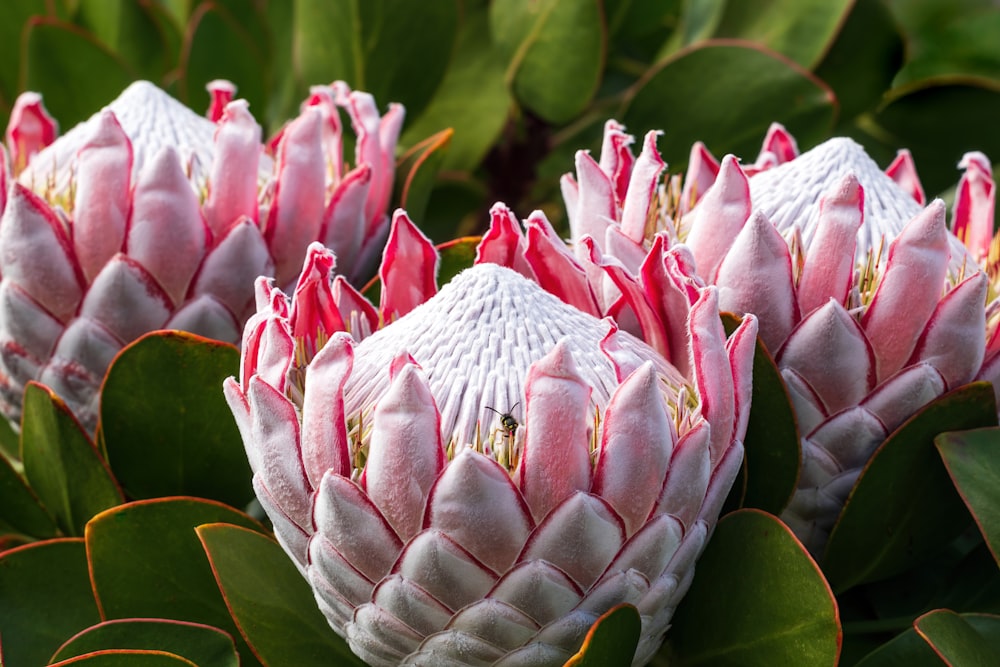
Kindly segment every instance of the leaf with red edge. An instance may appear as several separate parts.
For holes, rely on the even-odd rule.
[[[99,512],[124,502],[123,495],[105,462],[62,399],[44,385],[30,382],[24,392],[22,423],[22,455],[26,479],[43,504],[55,517],[61,530],[67,534],[82,535],[87,521]]]
[[[879,580],[906,570],[950,542],[969,525],[970,518],[934,448],[934,437],[943,432],[992,426],[997,424],[996,403],[990,383],[978,382],[954,390],[933,401],[897,429],[874,453],[855,484],[831,533],[823,559],[824,571],[835,591],[843,591],[857,584]]]
[[[91,653],[55,663],[50,667],[202,667],[183,657],[167,652],[144,650],[108,650]]]
[[[5,457],[0,454],[0,521],[25,535],[37,538],[45,538],[56,537],[58,530],[54,519],[43,507],[35,493],[29,488],[24,480]]]
[[[239,432],[220,388],[225,378],[238,374],[239,354],[235,346],[183,332],[162,331],[147,334],[124,348],[116,357],[108,370],[102,389],[100,430],[110,465],[123,486],[133,498],[184,495],[205,497],[243,508],[252,498],[251,472]]]
[[[246,515],[220,503],[196,498],[164,498],[135,502],[109,510],[94,518],[87,526],[86,543],[92,581],[103,619],[160,618],[201,623],[223,629],[237,640],[242,664],[255,665],[252,654],[242,641],[217,587],[213,574],[194,529],[204,523],[227,522],[260,531],[262,527]]]
[[[927,613],[914,621],[914,626],[918,635],[927,642],[942,661],[948,666],[963,667],[971,667],[979,665],[986,667],[1000,665],[1000,653],[969,623],[961,616],[953,611],[942,609]]]
[[[956,487],[983,535],[995,560],[1000,564],[1000,428],[986,428],[964,431],[944,433],[935,438],[935,444]]]
[[[364,666],[364,662],[352,654],[346,644],[331,628],[317,606],[310,587],[287,555],[275,541],[254,531],[228,524],[199,525],[197,531],[227,605],[241,632],[263,664],[273,666],[287,665],[325,667],[331,664]]]
[[[65,538],[26,545],[0,554],[0,664],[16,667],[39,667],[45,664],[63,641],[79,631],[100,621],[100,615],[90,586],[83,538]]]
[[[61,646],[52,658],[53,662],[105,650],[152,650],[168,652],[185,658],[202,667],[239,667],[239,660],[233,640],[226,632],[208,625],[162,619],[124,619],[103,622],[88,628],[75,635]]]
[[[641,627],[641,620],[636,608],[630,605],[618,605],[601,616],[590,629],[579,651],[565,663],[564,667],[630,667],[640,637]]]

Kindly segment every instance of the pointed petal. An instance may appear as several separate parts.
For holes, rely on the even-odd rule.
[[[405,540],[411,538],[420,528],[425,505],[431,486],[445,465],[445,453],[441,443],[440,416],[426,381],[415,365],[405,366],[392,380],[388,390],[377,405],[374,412],[372,432],[365,472],[366,491],[399,535]]]
[[[308,247],[302,271],[298,279],[293,295],[289,318],[292,334],[310,359],[334,332],[343,331],[345,327],[338,310],[334,306],[331,288],[331,277],[335,261],[333,254],[319,242],[313,242]]]
[[[566,614],[578,604],[581,598],[581,588],[561,570],[553,565],[543,560],[531,560],[521,563],[506,573],[490,592],[488,597],[500,600],[525,614],[539,624],[544,625]]]
[[[504,651],[511,651],[528,642],[540,629],[539,625],[527,615],[507,603],[491,598],[486,598],[470,605],[457,613],[448,625],[448,629],[468,634],[479,638]]]
[[[530,279],[534,279],[534,274],[524,257],[526,246],[524,234],[516,217],[510,209],[501,202],[497,202],[490,208],[490,226],[477,246],[475,263],[490,262],[515,270]]]
[[[646,236],[647,223],[650,217],[650,208],[656,194],[660,175],[666,166],[656,147],[656,139],[662,132],[653,130],[646,134],[642,150],[632,170],[627,193],[624,200],[621,219],[621,229],[626,236],[637,243],[642,243]]]
[[[726,348],[733,376],[735,424],[733,438],[742,442],[748,424],[753,386],[753,363],[755,354],[758,329],[756,317],[748,314],[726,342]]]
[[[866,408],[876,415],[890,432],[894,430],[921,408],[945,392],[947,388],[944,378],[934,366],[928,363],[919,363],[902,370],[881,384],[862,404]]]
[[[324,245],[332,250],[337,257],[338,271],[352,278],[356,277],[359,257],[367,228],[367,221],[365,217],[365,203],[371,187],[372,171],[368,165],[362,165],[347,174],[335,189],[325,212],[320,237]]]
[[[15,174],[20,173],[34,155],[54,141],[58,132],[58,125],[45,108],[40,94],[31,91],[21,93],[15,101],[6,130],[6,142],[10,152]]]
[[[171,314],[172,305],[169,297],[162,289],[159,284],[138,262],[122,254],[118,254],[110,260],[95,278],[80,307],[80,315],[91,318],[100,323],[123,342],[130,342],[145,333],[163,327]]]
[[[485,596],[496,582],[496,575],[445,534],[436,530],[427,530],[420,533],[407,544],[394,571],[418,585],[451,610],[457,610]]]
[[[432,597],[428,592],[413,582],[397,574],[386,577],[379,582],[372,596],[373,602],[393,615],[408,626],[424,636],[442,630],[452,618],[452,611]]]
[[[924,206],[926,202],[926,196],[916,170],[916,166],[909,149],[900,149],[892,163],[886,169],[886,174],[904,190],[910,194],[919,205]]]
[[[243,217],[230,226],[224,237],[217,238],[215,246],[209,250],[195,278],[191,293],[195,297],[205,294],[210,294],[228,307],[240,322],[245,321],[254,308],[253,282],[259,276],[273,274],[274,268],[267,246],[256,224],[249,218]]]
[[[608,574],[634,570],[642,574],[649,582],[659,577],[680,546],[684,532],[684,525],[681,519],[670,514],[658,514],[643,525],[626,543],[607,569]]]
[[[699,141],[692,145],[688,161],[688,168],[684,178],[679,209],[679,215],[686,215],[703,197],[715,181],[720,169],[720,164],[708,150],[702,142]]]
[[[401,209],[395,212],[379,275],[382,283],[380,310],[383,323],[391,323],[437,293],[436,285],[439,257],[432,243]]]
[[[979,272],[968,278],[951,290],[939,303],[918,342],[909,363],[927,362],[934,366],[943,376],[947,388],[952,389],[971,381],[981,366],[985,355],[986,320],[984,307],[988,285],[986,274]]]
[[[237,90],[237,86],[230,81],[222,79],[217,79],[208,82],[205,86],[210,95],[210,105],[206,113],[206,117],[213,122],[218,122],[222,119],[226,106],[233,98]]]
[[[379,312],[363,295],[341,276],[336,276],[331,287],[335,305],[347,330],[359,342],[379,328]]]
[[[353,467],[351,460],[343,395],[344,386],[353,367],[353,345],[349,334],[337,333],[331,338],[316,355],[309,364],[302,406],[302,452],[306,473],[314,487],[318,485],[320,478],[327,470],[349,478]]]
[[[691,212],[690,231],[686,240],[696,261],[699,275],[707,281],[713,281],[721,263],[751,214],[750,188],[747,178],[734,156],[728,154],[723,160],[716,179],[699,203]]]
[[[226,104],[218,119],[219,124],[215,132],[214,155],[207,186],[208,192],[204,206],[205,218],[214,235],[220,237],[243,216],[256,222],[258,218],[258,167],[263,147],[261,143],[261,127],[249,112],[248,103],[243,99]]]
[[[605,123],[599,163],[600,169],[612,182],[615,199],[620,206],[625,201],[627,190],[634,167],[635,159],[630,148],[635,138],[625,132],[625,127],[613,119],[608,119]]]
[[[613,184],[609,177],[587,151],[577,151],[575,159],[579,198],[575,206],[574,227],[571,231],[573,240],[578,240],[587,234],[599,240],[604,238],[606,228],[618,218]]]
[[[185,331],[216,340],[236,345],[241,341],[241,327],[231,311],[222,303],[210,295],[202,295],[186,301],[170,318],[163,326],[164,328]]]
[[[712,438],[710,448],[713,466],[732,442],[736,427],[734,374],[729,365],[729,356],[725,347],[726,341],[725,334],[719,314],[719,301],[714,288],[707,288],[700,299],[692,306],[689,324],[690,330],[692,368],[695,374],[695,383],[700,401],[702,414],[711,426]]]
[[[981,260],[989,255],[990,246],[994,233],[994,216],[996,199],[995,186],[992,176],[992,166],[988,158],[979,151],[965,154],[958,166],[965,170],[959,182],[956,193],[952,222],[952,230],[972,252],[973,256]]]
[[[668,473],[654,512],[655,515],[668,514],[675,516],[689,528],[699,514],[708,485],[712,469],[709,446],[711,438],[711,429],[706,421],[699,421],[693,428],[681,436],[675,449],[670,463]]]
[[[56,343],[64,329],[64,325],[43,308],[13,281],[0,281],[0,339],[16,341],[33,357],[42,361],[51,355]]]
[[[527,234],[527,244],[524,255],[539,283],[543,288],[557,296],[565,302],[595,316],[600,316],[598,305],[584,270],[575,259],[541,212],[533,212],[526,222]]]

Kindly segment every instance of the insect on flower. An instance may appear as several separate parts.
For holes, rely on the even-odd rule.
[[[511,407],[509,412],[503,413],[490,406],[483,406],[500,416],[500,422],[502,428],[505,432],[512,440],[520,423],[512,415],[513,410],[519,405],[520,400]]]

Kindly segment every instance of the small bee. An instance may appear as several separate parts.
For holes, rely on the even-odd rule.
[[[519,405],[519,401],[511,407],[509,412],[503,413],[490,406],[484,406],[488,409],[499,415],[501,425],[507,436],[513,439],[519,426],[519,423],[511,414],[515,408]]]

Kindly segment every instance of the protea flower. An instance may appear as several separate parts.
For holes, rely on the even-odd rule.
[[[386,214],[393,176],[393,154],[404,111],[397,104],[381,119],[370,95],[350,91],[342,84],[315,88],[301,115],[282,130],[273,162],[264,152],[260,128],[241,99],[226,104],[217,124],[192,112],[148,82],[136,82],[106,108],[42,150],[37,150],[52,133],[36,131],[45,121],[36,95],[29,95],[26,112],[12,117],[12,153],[32,155],[10,189],[0,226],[0,409],[12,422],[19,419],[22,389],[29,380],[40,380],[61,395],[88,428],[95,428],[97,390],[109,362],[122,347],[147,331],[163,328],[180,329],[235,343],[253,307],[253,280],[260,275],[274,275],[281,285],[293,284],[309,243],[319,240],[337,251],[343,273],[352,278],[363,278],[383,245],[389,222]],[[356,167],[348,171],[342,160],[337,105],[346,107],[358,135]]]
[[[747,172],[732,155],[717,163],[704,148],[697,145],[681,199],[656,183],[662,164],[651,132],[630,170],[607,169],[603,151],[600,164],[582,153],[577,160],[578,178],[567,180],[568,205],[583,248],[604,248],[599,265],[612,276],[641,333],[648,341],[656,338],[656,317],[666,311],[657,300],[653,267],[664,257],[662,246],[671,244],[678,258],[668,288],[685,275],[690,284],[715,284],[722,310],[758,315],[761,338],[775,357],[792,399],[802,439],[803,461],[798,489],[783,517],[814,553],[819,551],[861,469],[877,446],[900,424],[937,396],[976,378],[984,358],[987,279],[965,247],[946,228],[945,204],[938,199],[922,207],[923,192],[910,159],[904,152],[885,174],[853,140],[837,138],[801,155],[781,127],[774,126],[757,162]],[[602,210],[596,237],[579,227],[582,215]],[[609,124],[609,134],[622,134],[620,126]]]
[[[360,342],[328,327],[351,318],[330,290],[329,269],[334,259],[314,245],[292,300],[265,282],[258,282],[258,313],[247,324],[240,377],[227,380],[225,392],[244,438],[258,498],[273,522],[276,537],[312,585],[320,609],[357,654],[372,665],[560,665],[577,650],[594,619],[623,601],[637,606],[642,618],[642,638],[633,664],[645,664],[660,643],[741,462],[756,322],[751,315],[727,341],[718,318],[715,289],[704,289],[683,332],[696,371],[693,385],[643,342],[564,303],[514,272],[487,262],[464,271],[432,297]]]

